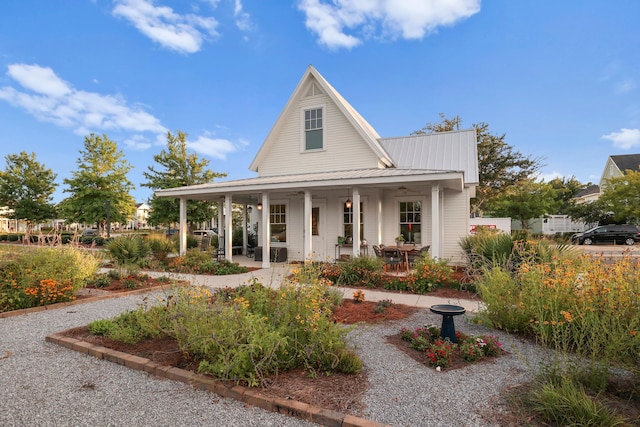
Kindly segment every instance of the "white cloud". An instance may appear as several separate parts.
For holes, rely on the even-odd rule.
[[[616,93],[621,94],[625,94],[630,92],[636,89],[637,85],[634,80],[630,79],[620,81],[616,83],[615,88]]]
[[[618,132],[613,132],[607,135],[604,135],[600,138],[606,139],[612,141],[614,146],[622,149],[630,149],[637,146],[640,146],[640,129],[631,129],[623,128]]]
[[[22,91],[10,86],[0,87],[0,98],[15,106],[22,108],[40,120],[52,123],[60,127],[72,129],[75,133],[83,135],[93,131],[113,130],[143,132],[162,133],[166,131],[157,118],[137,107],[127,105],[126,101],[118,96],[106,95],[74,89],[71,85],[59,78],[51,68],[36,65],[14,64],[8,67],[8,75],[18,83],[25,90]]]
[[[252,23],[250,17],[250,15],[243,10],[242,1],[240,0],[234,0],[234,13],[236,26],[243,32],[249,32],[252,28]]]
[[[323,0],[299,0],[297,7],[306,14],[306,27],[319,36],[319,43],[331,49],[345,48],[350,49],[362,43],[362,39],[350,34],[346,34],[345,30],[359,31],[365,37],[370,37],[372,28],[380,27],[381,37],[393,38],[400,37],[407,39],[421,39],[441,26],[451,25],[480,11],[480,0],[418,0],[414,1],[398,0],[346,0],[323,3]]]
[[[554,171],[553,172],[545,173],[537,173],[534,175],[534,179],[539,180],[545,182],[549,182],[557,178],[564,178],[565,176],[564,174]]]
[[[152,143],[148,139],[142,135],[136,134],[131,137],[124,140],[125,145],[132,150],[143,151],[151,147]]]
[[[215,138],[211,138],[207,136],[200,136],[194,141],[188,141],[187,146],[191,149],[197,152],[205,155],[223,160],[226,160],[227,154],[237,151],[237,149],[232,142],[226,139]]]
[[[116,0],[116,5],[112,12],[116,16],[122,17],[131,22],[138,30],[151,39],[166,48],[182,53],[193,53],[199,51],[207,38],[219,36],[216,30],[218,23],[213,17],[205,17],[192,14],[181,15],[174,12],[172,8],[165,6],[155,6],[153,0]]]

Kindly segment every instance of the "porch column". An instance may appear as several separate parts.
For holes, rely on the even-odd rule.
[[[312,198],[310,190],[305,190],[304,195],[304,203],[303,236],[304,257],[305,263],[310,262],[312,259],[313,252],[312,241]]]
[[[360,244],[361,240],[360,238],[361,234],[360,225],[360,196],[358,188],[353,188],[352,197],[353,195],[352,214],[353,235],[352,237],[353,241],[353,245],[352,252],[354,258],[359,257],[360,255]]]
[[[224,218],[224,198],[221,198],[218,202],[218,249],[224,250],[225,225]]]
[[[187,202],[186,198],[182,197],[179,200],[179,252],[181,256],[185,256],[187,249]]]
[[[225,259],[232,261],[232,248],[233,244],[232,237],[232,194],[225,194],[225,214],[226,212],[225,221]]]
[[[269,195],[263,192],[262,197],[262,230],[261,234],[262,250],[262,268],[270,268],[270,219],[269,221],[270,206]]]
[[[375,196],[376,197],[375,202],[376,218],[377,222],[376,231],[376,239],[373,241],[378,245],[383,244],[382,238],[383,228],[383,221],[382,214],[383,210],[382,205],[382,198],[380,189],[376,189]]]
[[[243,206],[242,212],[243,214],[242,219],[243,241],[243,254],[245,255],[247,254],[248,242],[247,217],[249,214],[248,209],[248,205],[245,203]]]
[[[436,184],[432,186],[431,193],[431,207],[432,233],[431,252],[433,258],[442,258],[441,237],[442,236],[441,229],[440,200],[440,184]]]

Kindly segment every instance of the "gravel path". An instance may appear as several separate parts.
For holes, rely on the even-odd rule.
[[[306,426],[312,424],[286,416],[246,406],[242,403],[192,388],[184,384],[162,379],[109,362],[97,359],[45,342],[45,336],[102,318],[109,318],[143,303],[144,294],[104,300],[35,313],[0,319],[0,426],[193,426],[202,425],[225,426]],[[350,337],[368,370],[371,387],[365,397],[366,409],[362,417],[396,426],[498,426],[480,415],[490,409],[500,410],[496,405],[499,390],[505,386],[521,383],[531,375],[527,365],[536,366],[540,356],[535,347],[503,334],[472,324],[463,316],[456,317],[456,328],[468,334],[497,334],[510,354],[487,364],[472,365],[460,370],[437,372],[418,363],[393,346],[385,344],[385,336],[397,334],[402,326],[413,328],[427,324],[439,324],[440,318],[424,309],[408,319],[379,325],[362,326],[351,332]]]

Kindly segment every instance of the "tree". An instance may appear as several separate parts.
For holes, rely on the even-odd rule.
[[[105,133],[101,138],[92,133],[84,138],[84,150],[80,150],[80,156],[77,161],[78,167],[77,171],[72,172],[72,178],[64,179],[64,183],[69,187],[63,191],[72,195],[62,201],[60,206],[67,219],[74,222],[87,223],[95,223],[105,234],[107,221],[124,223],[135,213],[135,201],[129,192],[136,188],[128,179],[127,175],[132,167],[124,158],[123,152],[118,150],[116,142],[110,140]]]
[[[213,182],[214,178],[227,176],[223,173],[216,173],[206,168],[209,164],[208,160],[198,158],[197,154],[187,154],[186,134],[178,130],[177,135],[167,132],[167,149],[154,156],[154,160],[161,168],[157,169],[153,166],[149,166],[147,171],[143,172],[143,176],[148,180],[142,186],[155,190],[207,183]],[[153,196],[149,202],[151,208],[148,221],[152,225],[167,224],[179,221],[179,199]],[[190,224],[200,222],[210,221],[214,213],[212,202],[189,200],[187,204],[187,216]]]
[[[517,184],[509,186],[504,193],[497,196],[491,202],[491,213],[497,216],[501,216],[510,217],[519,220],[523,229],[528,229],[528,220],[542,216],[554,210],[558,203],[552,186],[548,183],[534,181],[533,179],[527,179]]]
[[[11,218],[25,220],[27,225],[27,237],[31,232],[34,224],[56,218],[56,209],[52,201],[52,197],[57,185],[55,181],[57,176],[53,171],[37,161],[35,153],[29,154],[23,151],[18,154],[10,154],[5,157],[6,167],[4,171],[0,171],[0,206],[6,206],[11,210],[8,215]]]
[[[554,193],[554,197],[557,203],[555,207],[547,213],[552,214],[556,214],[560,215],[564,214],[568,214],[567,210],[571,209],[572,201],[579,191],[591,185],[590,183],[585,185],[579,182],[574,176],[568,179],[562,178],[555,178],[549,182],[549,184]]]
[[[487,208],[489,203],[512,186],[533,176],[542,166],[541,161],[522,154],[505,142],[506,134],[498,135],[491,134],[488,123],[480,123],[471,125],[476,129],[479,167],[479,184],[476,190],[476,197],[471,200],[471,214],[480,214]],[[458,115],[448,120],[444,114],[440,112],[441,123],[430,123],[421,129],[411,134],[420,134],[458,130],[463,121]]]
[[[640,171],[627,170],[623,176],[607,179],[603,187],[603,191],[598,201],[602,205],[605,212],[612,212],[613,216],[613,220],[617,223],[624,223],[628,222],[635,223],[640,223]]]

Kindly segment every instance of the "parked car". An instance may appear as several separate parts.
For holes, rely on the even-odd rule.
[[[207,236],[208,237],[212,237],[216,234],[214,230],[194,230],[192,234],[196,236],[201,237]]]
[[[179,234],[179,230],[177,229],[167,229],[165,232],[166,237],[171,237]]]
[[[99,235],[96,229],[84,229],[82,233],[82,237],[91,237]]]
[[[640,231],[637,226],[626,224],[615,224],[595,227],[584,232],[574,234],[571,239],[573,243],[589,245],[596,243],[621,244],[625,244],[630,246],[640,241]]]

